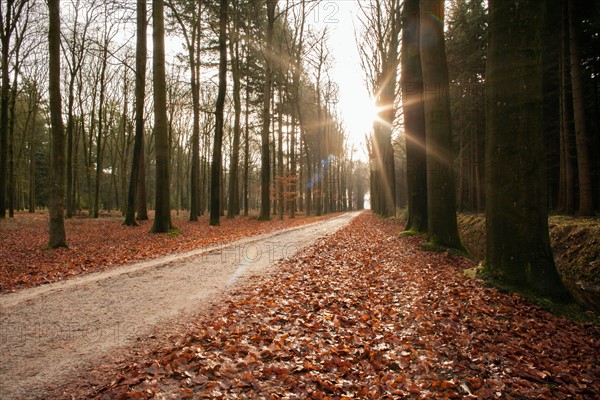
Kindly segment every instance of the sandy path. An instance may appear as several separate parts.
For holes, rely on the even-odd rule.
[[[158,325],[165,326],[206,309],[210,304],[215,304],[226,291],[240,285],[248,277],[268,271],[280,260],[311,244],[324,235],[332,233],[350,221],[358,213],[348,213],[334,218],[286,230],[244,239],[224,246],[202,249],[75,278],[70,280],[0,296],[0,399],[43,398],[47,387],[58,385],[77,369],[121,347],[131,345],[137,338],[148,334]]]

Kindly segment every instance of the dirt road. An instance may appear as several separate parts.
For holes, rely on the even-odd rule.
[[[44,397],[47,387],[59,385],[77,370],[105,355],[121,348],[134,345],[136,338],[147,335],[158,326],[168,326],[207,309],[211,304],[216,304],[227,291],[240,286],[248,277],[273,270],[278,261],[313,243],[319,238],[335,231],[349,222],[358,213],[348,213],[337,217],[311,224],[269,234],[252,237],[223,246],[201,249],[76,278],[71,280],[0,296],[0,399],[35,399]]]

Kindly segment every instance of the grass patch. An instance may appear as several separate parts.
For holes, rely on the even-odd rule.
[[[427,233],[421,232],[414,230],[410,229],[412,230],[409,230],[403,231],[399,233],[399,237],[421,237],[425,238],[427,237]]]
[[[172,238],[178,237],[181,233],[181,232],[176,226],[172,226],[170,230],[169,231],[169,237]]]

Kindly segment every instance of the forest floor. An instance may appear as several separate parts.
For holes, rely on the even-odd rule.
[[[270,273],[257,276],[243,286],[220,296],[220,300],[197,315],[170,326],[159,324],[153,333],[139,335],[135,342],[81,370],[76,377],[54,389],[48,398],[153,398],[376,399],[394,398],[563,399],[600,399],[600,328],[594,324],[576,322],[553,316],[515,294],[502,293],[466,272],[476,265],[470,260],[445,252],[435,253],[422,251],[420,238],[399,236],[403,226],[397,222],[382,220],[365,211],[341,229],[279,263]],[[165,274],[170,267],[159,270]]]
[[[347,213],[313,223],[249,237],[227,244],[221,244],[210,247],[203,246],[184,253],[177,253],[138,263],[82,275],[68,280],[0,295],[0,399],[47,398],[48,390],[61,387],[67,382],[77,381],[90,365],[103,355],[117,353],[124,347],[138,348],[140,339],[153,335],[163,337],[172,333],[171,329],[189,320],[194,314],[206,311],[211,305],[220,303],[228,290],[243,290],[244,283],[255,274],[267,274],[275,265],[277,261],[290,255],[343,226],[358,214]],[[229,227],[230,231],[248,233],[251,221],[238,219],[236,223],[239,227]],[[113,240],[114,233],[106,232],[107,240]],[[282,225],[275,223],[263,223],[264,227]]]
[[[198,222],[190,222],[188,213],[172,214],[173,224],[177,229],[169,233],[159,234],[151,234],[152,220],[138,221],[139,227],[130,227],[122,225],[124,217],[119,213],[103,214],[98,220],[84,216],[65,220],[68,248],[49,250],[45,248],[48,241],[48,213],[39,211],[34,214],[23,212],[16,213],[15,219],[0,219],[0,294],[17,290],[65,280],[78,275],[106,270],[133,262],[151,259],[170,254],[208,247],[234,241],[242,238],[305,224],[328,218],[332,215],[306,217],[302,216],[292,219],[286,217],[281,221],[275,218],[268,223],[258,221],[256,217],[239,217],[235,219],[221,218],[221,226],[209,226],[207,216],[200,217]]]

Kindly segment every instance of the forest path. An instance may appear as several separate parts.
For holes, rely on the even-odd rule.
[[[43,398],[47,389],[55,387],[94,360],[135,343],[136,339],[149,334],[156,329],[166,329],[183,321],[184,317],[200,313],[219,301],[228,290],[242,287],[244,281],[250,277],[271,271],[278,261],[313,243],[318,239],[334,232],[351,221],[359,213],[353,212],[311,224],[244,239],[222,246],[201,249],[75,278],[70,280],[0,296],[0,399]]]

